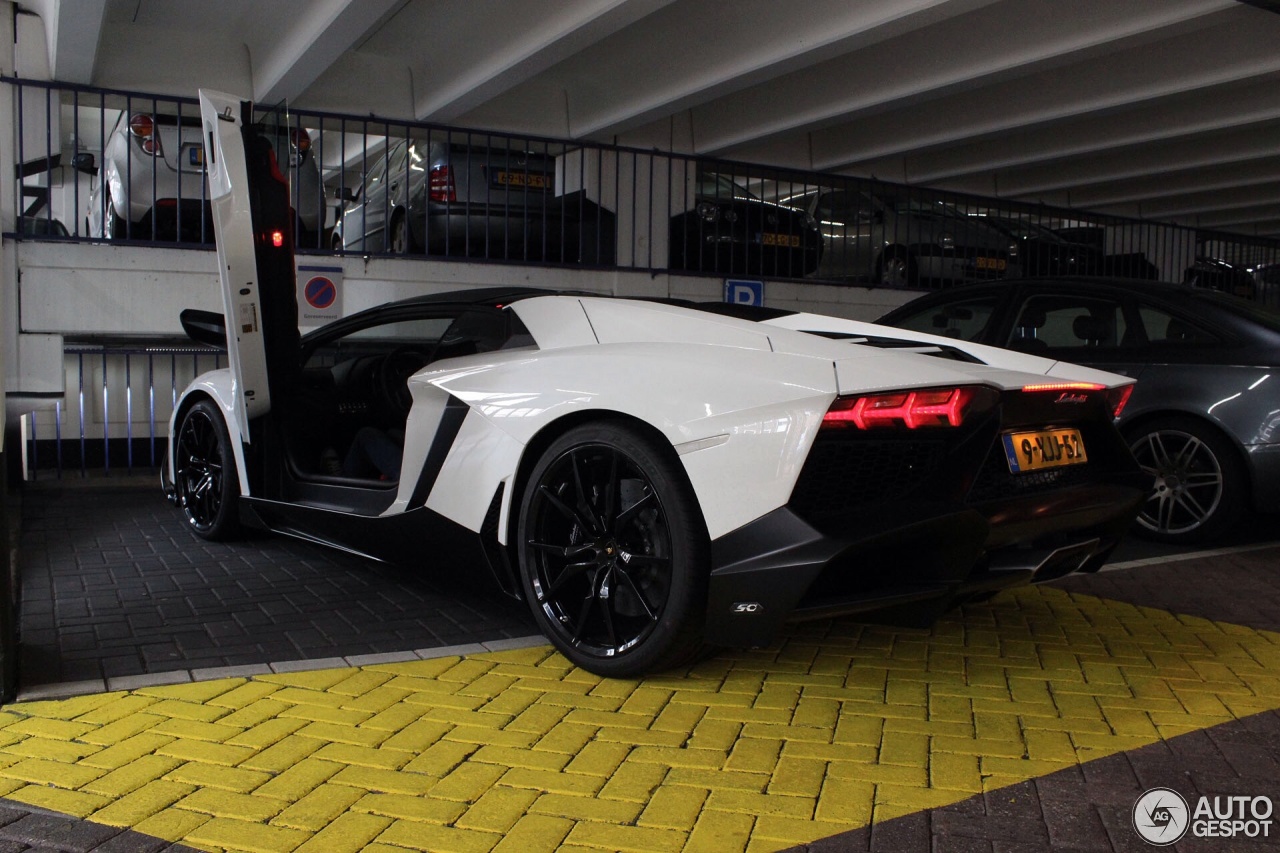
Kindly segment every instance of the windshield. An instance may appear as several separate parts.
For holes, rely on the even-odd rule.
[[[698,177],[696,195],[728,199],[735,198],[753,200],[758,200],[750,191],[733,181],[730,177],[716,173],[709,173],[703,172]]]
[[[1048,228],[1024,220],[1012,219],[1000,217],[982,217],[981,220],[1003,230],[1020,239],[1035,239],[1045,242],[1064,243],[1065,239]]]

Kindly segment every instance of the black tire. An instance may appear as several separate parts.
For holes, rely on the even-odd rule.
[[[1202,543],[1221,537],[1239,520],[1246,507],[1247,479],[1243,464],[1229,441],[1211,426],[1190,417],[1172,416],[1145,422],[1125,432],[1139,466],[1155,478],[1154,490],[1138,516],[1134,530],[1143,537],[1170,543]]]
[[[517,534],[519,562],[525,594],[539,627],[572,663],[605,677],[631,677],[688,663],[701,652],[709,568],[709,546],[700,510],[685,476],[670,448],[627,425],[615,422],[598,422],[575,427],[556,440],[535,463],[522,495]]]
[[[876,279],[881,286],[902,288],[907,287],[915,287],[918,283],[918,269],[915,261],[905,249],[897,248],[890,248],[883,253],[877,263]]]
[[[125,239],[128,235],[128,229],[125,220],[116,213],[112,197],[108,194],[105,199],[105,213],[104,236],[109,239],[116,240]]]
[[[240,533],[239,508],[239,482],[229,435],[220,409],[209,400],[201,400],[191,407],[184,417],[177,433],[174,455],[175,467],[173,480],[177,505],[182,509],[193,532],[205,539],[215,541],[237,538]]]
[[[398,211],[393,218],[390,235],[391,239],[389,250],[394,254],[413,254],[420,253],[420,249],[415,243],[411,229],[409,225],[407,215],[402,211]]]

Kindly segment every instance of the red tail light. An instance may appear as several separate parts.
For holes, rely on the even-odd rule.
[[[963,386],[943,389],[927,389],[854,397],[838,398],[823,418],[823,426],[838,427],[850,426],[863,430],[902,426],[908,429],[961,426],[968,415],[977,410],[985,411],[991,408],[999,397],[996,391],[979,386]]]
[[[300,157],[306,154],[309,150],[311,146],[311,139],[307,131],[301,128],[290,130],[290,140],[293,147],[298,153]]]
[[[1114,418],[1118,419],[1123,411],[1129,400],[1135,386],[1131,384],[1120,387],[1109,389],[1106,394],[1108,405],[1112,412]]]
[[[154,118],[146,114],[133,114],[129,120],[129,131],[138,141],[139,145],[144,152],[153,156],[161,153],[161,146],[159,137],[156,133]]]
[[[1038,392],[1061,391],[1094,391],[1103,390],[1106,386],[1098,383],[1080,382],[1047,382],[1024,385],[1022,391],[1031,393]]]
[[[429,173],[429,197],[431,201],[446,202],[456,202],[456,193],[452,169],[448,165],[432,167]]]
[[[1109,389],[1103,384],[1086,382],[1049,382],[1024,385],[1021,391],[1033,393],[1040,392],[1104,391],[1108,407],[1112,412],[1114,418],[1119,418],[1133,390],[1133,384]]]

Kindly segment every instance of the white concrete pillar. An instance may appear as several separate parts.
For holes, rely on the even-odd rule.
[[[0,239],[0,428],[6,424],[5,398],[9,385],[7,377],[8,366],[14,362],[18,330],[16,253],[8,242]],[[0,233],[13,231],[15,227],[14,139],[16,124],[12,86],[0,84],[0,115],[5,118],[0,124],[0,144]],[[5,0],[0,0],[0,75],[11,76],[15,73],[14,56],[14,4]],[[0,459],[4,452],[4,434],[8,429],[0,429]]]
[[[695,162],[640,152],[589,149],[569,151],[557,160],[557,195],[583,190],[588,199],[615,213],[617,218],[617,262],[619,266],[643,269],[667,268],[670,218],[694,205]]]

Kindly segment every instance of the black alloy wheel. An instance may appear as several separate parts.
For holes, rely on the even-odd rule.
[[[1154,488],[1137,519],[1136,531],[1145,537],[1167,542],[1204,542],[1219,537],[1238,521],[1244,506],[1245,475],[1242,466],[1230,444],[1213,429],[1191,418],[1173,417],[1149,422],[1128,433],[1131,450],[1140,467],[1154,478]]]
[[[181,507],[193,531],[207,540],[223,540],[233,538],[239,533],[239,482],[229,436],[220,410],[209,400],[201,400],[188,411],[179,428],[174,453],[175,464],[174,483],[177,505]]]
[[[707,585],[707,538],[694,495],[671,449],[633,428],[614,421],[575,427],[550,446],[535,465],[523,497],[518,529],[519,554],[525,592],[538,624],[560,651],[574,663],[604,677],[628,677],[675,666],[694,657],[700,651]]]

